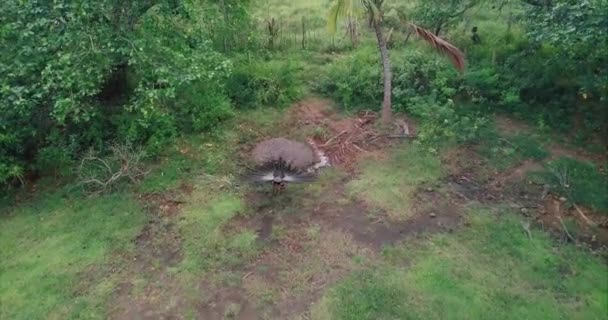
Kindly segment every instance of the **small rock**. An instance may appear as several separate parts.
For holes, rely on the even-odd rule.
[[[435,190],[431,187],[429,187],[425,190],[428,192],[432,192]]]
[[[562,197],[559,198],[559,201],[564,202],[568,199],[566,198],[562,196]]]
[[[436,216],[437,215],[433,212],[432,212],[428,215],[432,218],[435,218]]]
[[[519,209],[521,210],[520,211],[525,214],[528,213],[528,209],[524,207],[523,207]]]

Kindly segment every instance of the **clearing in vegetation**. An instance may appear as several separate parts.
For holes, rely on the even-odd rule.
[[[608,313],[608,181],[606,145],[606,52],[604,26],[608,16],[605,1],[449,1],[365,1],[367,8],[340,12],[335,34],[328,32],[328,16],[334,3],[353,4],[358,1],[295,0],[153,1],[56,1],[50,4],[9,0],[0,13],[6,21],[0,39],[9,44],[0,58],[0,68],[6,76],[0,82],[0,182],[7,192],[0,197],[0,319],[317,319],[604,319]],[[247,184],[238,178],[252,164],[251,151],[258,142],[278,136],[308,143],[328,160],[313,184],[288,185],[285,192],[273,196],[271,186]],[[428,28],[427,38],[448,40],[466,54],[466,70],[461,74],[416,35],[407,22]],[[392,67],[392,120],[383,124],[381,106],[386,92],[378,41],[369,19],[384,38]]]
[[[490,314],[499,319],[562,317],[582,319],[597,319],[606,309],[608,290],[604,277],[608,269],[603,259],[573,244],[589,243],[594,248],[607,244],[606,230],[599,226],[586,229],[575,208],[547,209],[541,199],[543,188],[519,188],[518,183],[529,186],[526,175],[518,176],[498,186],[491,180],[510,175],[506,171],[478,178],[474,173],[495,170],[482,155],[467,146],[433,155],[414,142],[386,139],[372,151],[350,152],[351,161],[321,169],[318,183],[302,186],[290,185],[285,193],[273,198],[268,188],[240,185],[226,168],[238,166],[255,142],[267,136],[264,132],[254,133],[243,147],[240,132],[263,130],[269,120],[281,124],[273,135],[322,139],[309,129],[322,123],[329,139],[340,133],[344,122],[361,120],[337,115],[328,101],[314,98],[297,103],[275,120],[259,118],[261,127],[252,127],[251,115],[235,120],[234,130],[204,143],[176,145],[179,156],[168,159],[186,169],[190,163],[203,163],[213,175],[195,167],[185,174],[166,173],[174,176],[169,181],[152,174],[141,191],[117,195],[98,195],[83,201],[66,190],[19,207],[2,218],[2,280],[3,316],[15,319],[37,318],[48,313],[52,318],[105,317],[127,319],[142,315],[148,318],[187,317],[210,319],[376,319],[380,318],[411,319],[476,318]],[[589,218],[604,224],[607,217],[590,211],[595,202],[580,198],[579,203]],[[210,153],[216,144],[243,148],[231,157]],[[313,114],[315,109],[317,122],[293,115]],[[565,227],[543,223],[553,220],[563,222]],[[175,163],[161,167],[173,172]],[[37,299],[42,302],[33,307],[28,302]]]

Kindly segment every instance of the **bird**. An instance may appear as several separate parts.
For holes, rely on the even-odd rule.
[[[319,158],[311,146],[301,142],[280,137],[265,140],[258,143],[253,149],[251,155],[255,163],[256,167],[250,170],[246,173],[246,180],[259,183],[272,183],[273,187],[273,193],[280,193],[285,189],[288,183],[308,183],[316,181],[316,175],[311,170]]]

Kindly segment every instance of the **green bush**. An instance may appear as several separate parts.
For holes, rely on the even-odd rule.
[[[57,172],[60,162],[68,166],[71,158],[91,146],[102,151],[106,141],[115,140],[148,145],[150,152],[155,153],[183,129],[188,131],[207,130],[230,115],[230,107],[223,87],[232,67],[229,61],[215,50],[208,34],[214,32],[205,28],[198,16],[200,8],[178,1],[117,2],[112,0],[96,1],[66,1],[40,2],[8,0],[0,8],[3,23],[0,29],[0,42],[5,43],[0,60],[0,132],[0,183],[6,182],[32,170]],[[59,157],[56,163],[51,163],[53,157]]]
[[[600,172],[595,165],[589,162],[582,162],[572,158],[562,157],[547,164],[545,171],[534,173],[533,176],[548,184],[561,195],[567,197],[570,202],[588,206],[603,213],[608,214],[608,176],[604,173]]]
[[[476,25],[483,43],[475,46],[470,39],[470,33],[452,32],[449,37],[467,52],[468,69],[465,78],[464,93],[474,101],[486,106],[489,111],[508,112],[544,127],[562,131],[576,129],[585,132],[585,136],[604,136],[608,133],[606,100],[608,96],[607,85],[608,74],[605,45],[597,45],[608,40],[604,27],[608,21],[607,2],[591,0],[581,1],[557,0],[540,6],[540,2],[527,1],[516,4],[509,4],[509,22],[503,12],[486,9],[465,22],[465,28]]]
[[[420,97],[429,97],[442,104],[453,98],[460,88],[461,82],[456,71],[447,59],[441,57],[435,52],[428,48],[410,48],[401,52],[397,52],[393,53],[394,67],[393,85],[394,107],[396,111],[411,111],[410,108],[414,103],[418,103]]]
[[[294,62],[274,60],[269,61],[249,60],[243,60],[238,63],[227,83],[227,91],[229,96],[236,108],[245,109],[260,106],[284,106],[297,99],[301,94],[301,90],[297,79],[298,65]]]
[[[363,47],[352,54],[329,64],[326,71],[319,81],[314,84],[315,90],[334,99],[347,109],[378,109],[382,100],[382,82],[381,67],[377,49],[372,47]]]
[[[488,123],[488,119],[477,112],[472,111],[467,109],[463,106],[456,107],[453,101],[449,100],[444,103],[439,102],[432,97],[412,99],[412,103],[409,109],[412,115],[420,119],[418,134],[419,141],[435,148],[444,144],[465,142],[477,139],[482,131]]]

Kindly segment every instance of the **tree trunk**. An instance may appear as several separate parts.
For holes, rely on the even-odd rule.
[[[306,30],[305,19],[306,18],[302,17],[302,41],[301,43],[302,49],[305,49],[306,45]]]
[[[443,25],[443,20],[439,20],[437,23],[434,34],[437,36],[439,36],[440,31],[441,32]]]
[[[383,37],[382,28],[380,22],[374,21],[373,26],[377,39],[378,45],[380,52],[383,69],[383,73],[384,97],[382,111],[382,122],[385,124],[390,124],[392,117],[392,105],[391,101],[392,93],[392,74],[389,53],[384,36]]]

